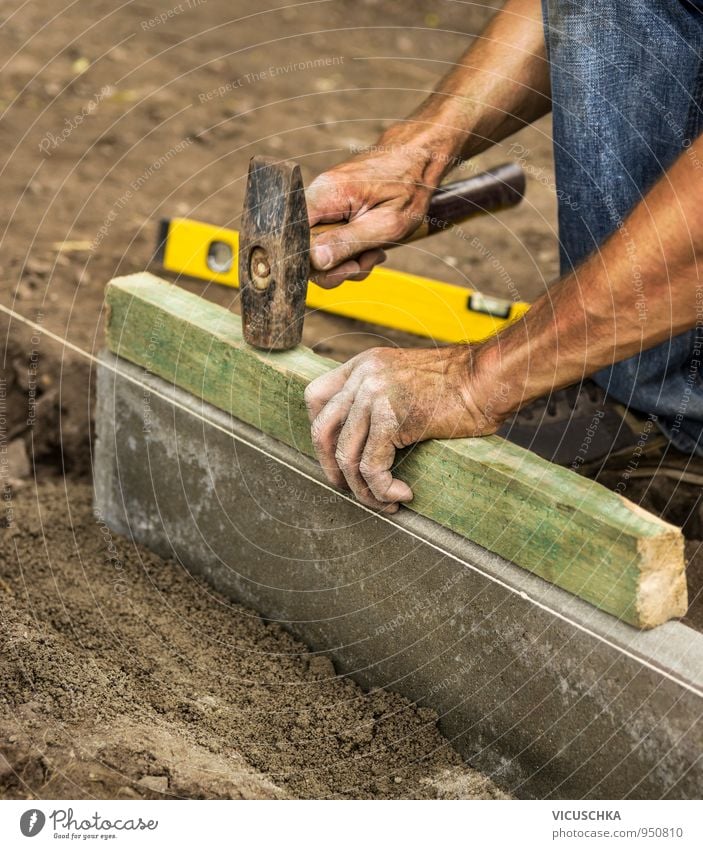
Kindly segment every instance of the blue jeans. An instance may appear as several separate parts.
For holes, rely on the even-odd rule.
[[[555,166],[559,200],[560,257],[562,273],[567,273],[600,245],[657,180],[703,130],[703,1],[671,0],[542,0],[552,85]],[[703,356],[703,328],[696,328],[593,375],[598,384],[621,403],[657,417],[657,424],[679,450],[703,454]],[[644,294],[637,295],[637,307],[645,318],[647,305]],[[632,263],[634,292],[638,292],[638,272],[635,258]]]

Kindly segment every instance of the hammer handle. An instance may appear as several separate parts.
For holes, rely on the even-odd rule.
[[[521,167],[514,163],[505,163],[467,179],[446,184],[438,188],[432,196],[428,210],[418,227],[402,241],[383,246],[390,247],[411,242],[444,230],[478,215],[492,213],[515,206],[523,199],[525,188],[525,176]],[[324,232],[344,226],[347,222],[316,225],[311,229],[311,238]]]

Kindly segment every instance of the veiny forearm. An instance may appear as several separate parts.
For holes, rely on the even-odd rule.
[[[438,185],[444,175],[461,159],[469,158],[547,113],[551,109],[549,67],[546,57],[540,0],[509,0],[486,29],[439,84],[435,92],[405,121],[389,129],[380,140],[383,145],[405,145],[428,151],[429,157],[425,175],[428,184]]]
[[[477,350],[477,368],[487,381],[500,380],[511,387],[504,412],[509,413],[553,389],[569,385],[603,367],[633,355],[703,322],[703,290],[701,272],[703,261],[703,136],[700,137],[629,215],[598,252],[589,258],[577,271],[558,282],[534,304],[525,317]]]

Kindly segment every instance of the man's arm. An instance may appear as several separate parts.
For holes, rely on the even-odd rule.
[[[680,156],[678,160],[606,241],[581,267],[549,288],[534,304],[524,318],[481,347],[481,369],[511,383],[511,391],[501,412],[503,419],[528,402],[577,381],[603,367],[626,358],[693,327],[703,324],[703,289],[701,285],[701,263],[703,259],[703,135]]]
[[[428,164],[425,181],[438,185],[444,175],[462,159],[470,158],[539,118],[551,110],[549,64],[546,58],[541,2],[533,0],[509,0],[423,104],[403,122],[390,129],[386,135],[392,140],[444,154],[444,162]]]
[[[594,256],[539,298],[522,319],[482,345],[427,349],[375,349],[358,356],[310,384],[306,392],[314,445],[329,481],[348,488],[366,505],[391,512],[413,496],[407,485],[392,477],[391,469],[396,449],[426,439],[493,434],[507,417],[528,402],[693,327],[703,323],[703,291],[700,267],[703,259],[703,135],[679,159]]]
[[[320,272],[315,278],[320,285],[336,286],[346,278],[362,279],[384,256],[379,246],[398,241],[418,226],[427,209],[432,192],[455,165],[494,144],[550,110],[549,66],[546,60],[540,0],[509,0],[432,94],[410,117],[387,130],[371,149],[321,175],[308,187],[307,200],[311,223],[346,221],[350,224],[316,238],[311,254],[313,264]]]

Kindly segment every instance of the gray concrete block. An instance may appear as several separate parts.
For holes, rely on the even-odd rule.
[[[388,687],[438,711],[442,731],[468,760],[517,796],[545,798],[698,798],[702,784],[703,635],[677,622],[642,633],[408,510],[393,518],[378,517],[326,486],[314,462],[136,367],[105,353],[99,368],[95,476],[96,505],[110,526],[166,557],[174,558],[228,596],[285,625],[313,649],[331,655],[338,669],[366,686]]]

